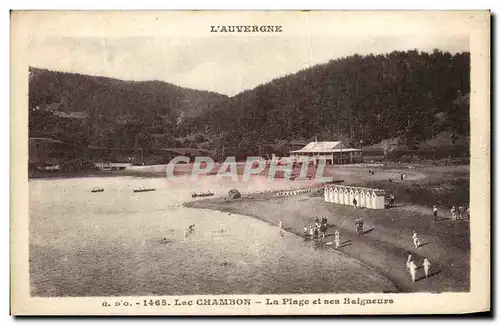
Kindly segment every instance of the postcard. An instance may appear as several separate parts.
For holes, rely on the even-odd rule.
[[[11,20],[11,315],[243,315],[458,314],[490,311],[490,11],[12,11]]]

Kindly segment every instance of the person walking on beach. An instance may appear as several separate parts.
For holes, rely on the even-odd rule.
[[[354,197],[353,199],[353,204],[355,209],[357,209],[357,201]]]
[[[340,246],[340,234],[338,230],[335,230],[334,235],[334,239],[336,248],[339,248]]]
[[[410,261],[409,268],[411,277],[413,282],[417,281],[416,280],[416,271],[417,267],[415,263],[412,261]]]
[[[393,194],[390,195],[389,204],[389,208],[391,208],[395,206],[395,198]]]
[[[281,230],[283,227],[283,225],[282,220],[279,220],[278,226]]]
[[[438,221],[438,210],[435,204],[433,207],[432,213],[434,217],[434,221]]]
[[[465,210],[463,206],[459,206],[458,211],[458,219],[462,220],[463,218],[464,220],[464,214]]]
[[[308,234],[308,228],[306,224],[304,227],[304,236],[307,236]]]
[[[458,219],[457,218],[457,212],[455,206],[453,206],[450,211],[451,215],[451,219],[454,220]]]
[[[320,227],[320,230],[321,236],[324,240],[326,236],[327,227],[325,223],[322,223]]]
[[[312,225],[310,226],[309,227],[309,234],[312,238],[314,235],[314,230]]]
[[[408,252],[408,255],[406,265],[407,269],[410,269],[410,262],[412,262],[412,256],[410,252]]]
[[[430,267],[431,264],[427,258],[425,258],[423,262],[423,265],[426,279],[429,275],[429,271]]]
[[[318,238],[319,236],[319,228],[317,225],[314,229],[314,238]]]
[[[417,233],[414,231],[413,230],[413,234],[412,236],[413,242],[415,246],[415,248],[419,248],[420,244],[420,241],[419,241]]]
[[[364,231],[363,233],[363,227],[364,223],[362,218],[360,218],[356,220],[355,225],[356,231],[358,235],[363,235]]]

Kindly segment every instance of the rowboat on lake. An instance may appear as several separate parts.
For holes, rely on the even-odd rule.
[[[213,196],[214,194],[214,193],[210,191],[206,193],[196,193],[192,194],[192,198],[200,197]]]
[[[143,188],[139,189],[135,189],[132,191],[137,192],[146,192],[155,191],[155,189],[149,188]]]

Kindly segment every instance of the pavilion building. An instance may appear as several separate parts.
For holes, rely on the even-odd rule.
[[[324,159],[327,164],[341,164],[362,162],[363,158],[362,149],[351,148],[347,147],[340,141],[330,141],[326,142],[310,142],[301,149],[290,151],[290,156],[297,160],[304,156],[308,156],[312,158],[317,162],[319,160]]]

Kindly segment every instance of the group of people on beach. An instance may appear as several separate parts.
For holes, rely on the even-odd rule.
[[[327,218],[325,217],[321,218],[321,223],[319,222],[319,218],[315,217],[315,225],[305,225],[303,231],[305,238],[314,238],[312,239],[319,238],[323,239],[326,237],[326,233],[328,229]],[[355,230],[358,235],[363,235],[364,233],[363,226],[364,228],[364,222],[363,218],[358,218],[355,222]],[[340,233],[337,228],[334,232],[334,242],[337,249],[340,245]],[[282,226],[281,219],[279,222],[280,229]]]
[[[467,206],[466,210],[463,206],[459,206],[458,209],[454,206],[453,205],[450,211],[450,219],[453,220],[469,220],[470,218],[470,206]],[[439,220],[438,219],[438,210],[436,205],[434,205],[432,211],[433,216],[435,221]]]
[[[410,252],[407,252],[408,256],[406,264],[406,266],[409,271],[413,282],[416,282],[416,271],[418,268]],[[431,274],[429,273],[431,264],[429,260],[426,258],[424,258],[422,265],[424,269],[425,276],[426,278]]]
[[[412,282],[416,282],[416,272],[418,268],[415,262],[411,253],[412,252],[407,252],[408,258],[407,256],[406,267],[410,273],[411,278]],[[428,258],[424,258],[422,265],[424,269],[425,277],[426,278],[430,276],[430,268],[431,264]],[[413,230],[412,239],[413,244],[417,249],[422,245],[419,239],[418,234],[414,231]]]
[[[322,216],[321,222],[317,216],[315,219],[314,225],[304,225],[304,235],[306,238],[321,239],[325,238],[328,227],[327,218]],[[406,267],[410,274],[412,282],[416,282],[417,269],[419,269],[413,257],[411,252],[407,252],[408,256],[406,263]],[[364,234],[363,226],[364,228],[364,222],[363,218],[357,218],[355,221],[355,231],[359,236]],[[422,245],[422,244],[416,231],[413,231],[411,238],[413,246],[418,250]],[[430,268],[431,264],[428,258],[424,258],[422,265],[426,278],[430,276]],[[340,233],[337,228],[334,232],[334,244],[337,249],[341,247],[340,238]],[[283,224],[282,220],[279,220],[278,224],[281,233],[283,228]],[[326,244],[332,244],[331,242]]]
[[[320,224],[319,220],[320,219],[316,217],[314,226],[312,225],[305,225],[304,228],[304,236],[307,238],[319,238],[323,239],[326,238],[326,233],[328,229],[327,217],[322,217],[321,222]],[[334,239],[335,247],[338,248],[340,247],[340,233],[337,228],[334,232]]]
[[[328,228],[327,219],[326,217],[322,217],[321,222],[320,224],[319,219],[320,218],[316,217],[314,225],[305,225],[304,228],[304,234],[306,237],[317,238],[324,238],[326,237],[326,233]]]
[[[462,220],[466,219],[469,220],[470,218],[470,207],[468,206],[466,210],[463,206],[459,206],[458,209],[454,206],[453,205],[450,211],[451,219],[452,220]]]

